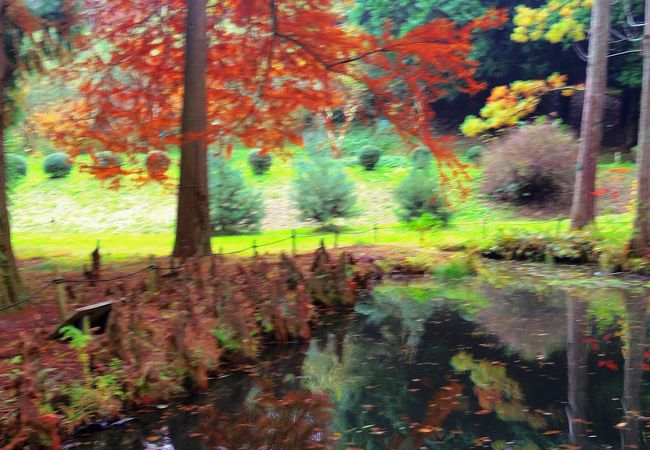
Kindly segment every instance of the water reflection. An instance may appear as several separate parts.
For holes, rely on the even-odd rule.
[[[553,276],[534,277],[496,268],[489,276],[455,283],[425,283],[379,286],[370,297],[357,304],[354,315],[335,316],[316,331],[310,343],[275,349],[264,361],[239,373],[221,375],[208,396],[186,399],[159,412],[142,415],[126,429],[111,429],[83,438],[88,443],[80,448],[142,448],[148,437],[161,437],[160,427],[167,426],[176,449],[245,449],[292,450],[315,448],[384,450],[489,448],[497,450],[571,448],[647,448],[648,419],[649,315],[645,287],[640,285],[604,289],[583,279],[557,284]]]

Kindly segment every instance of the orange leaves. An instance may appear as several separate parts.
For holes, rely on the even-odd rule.
[[[507,9],[503,8],[501,9],[494,9],[488,10],[484,16],[473,20],[469,25],[474,31],[485,31],[494,28],[500,27],[506,23],[509,19]]]
[[[463,27],[445,19],[437,19],[401,37],[385,36],[380,39],[344,25],[346,20],[330,0],[227,0],[210,4],[208,30],[209,36],[207,86],[208,142],[240,142],[250,147],[274,151],[289,144],[302,145],[302,132],[307,114],[318,115],[342,105],[349,94],[350,80],[367,88],[366,93],[376,101],[373,114],[387,117],[402,136],[421,140],[450,172],[448,176],[462,174],[464,167],[450,150],[450,141],[433,138],[431,123],[434,115],[430,105],[452,91],[475,93],[484,87],[473,78],[477,64],[470,60],[472,32],[499,26],[507,20],[504,10],[495,10]],[[73,115],[64,115],[68,125],[48,128],[70,152],[109,150],[130,155],[145,154],[179,144],[184,55],[185,0],[110,0],[86,0],[85,14],[92,25],[92,39],[109,44],[99,51],[97,46],[88,46],[83,57],[60,73],[64,78],[78,81],[84,100],[84,114],[90,118],[79,123]],[[138,176],[146,173],[150,179],[159,179],[163,173],[147,158]],[[98,176],[125,176],[122,172],[101,171]]]

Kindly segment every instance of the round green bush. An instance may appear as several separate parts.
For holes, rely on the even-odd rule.
[[[110,151],[102,151],[95,154],[97,164],[101,167],[106,167],[115,166],[120,167],[122,162],[120,157],[114,153]]]
[[[52,178],[64,178],[70,173],[72,166],[70,162],[66,153],[60,152],[56,152],[58,153],[53,153],[47,156],[44,161],[44,172]]]
[[[374,169],[381,157],[381,151],[377,147],[371,146],[365,146],[360,150],[359,157],[359,162],[364,168],[364,169],[369,171]]]
[[[412,156],[413,167],[416,169],[425,169],[429,167],[433,161],[433,157],[429,148],[425,147],[419,147],[413,151]]]
[[[18,155],[12,154],[7,154],[5,157],[5,162],[7,178],[11,181],[24,177],[27,173],[27,164],[25,158]]]
[[[254,150],[249,153],[248,162],[251,167],[252,171],[257,175],[262,175],[266,173],[270,168],[272,164],[272,155],[268,153],[262,154],[260,150]]]

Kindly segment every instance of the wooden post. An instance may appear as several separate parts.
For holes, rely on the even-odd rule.
[[[376,224],[374,224],[373,227],[374,240],[375,244],[377,243],[378,239],[378,228]]]
[[[295,229],[293,229],[291,230],[292,250],[292,255],[296,255],[297,251],[297,235]]]
[[[149,258],[149,290],[153,293],[158,292],[159,288],[159,283],[160,277],[159,268],[156,263],[154,255],[150,255]]]
[[[253,240],[252,246],[253,252],[253,257],[257,257],[258,255],[256,240]]]
[[[334,233],[334,248],[337,248],[338,246],[339,232],[338,228]]]
[[[56,286],[57,299],[59,308],[60,315],[62,320],[66,320],[68,316],[66,296],[64,286],[64,282],[60,275],[58,266],[54,266],[54,282]]]
[[[88,315],[84,315],[82,319],[82,331],[85,335],[89,335],[91,334],[90,325],[90,318]]]

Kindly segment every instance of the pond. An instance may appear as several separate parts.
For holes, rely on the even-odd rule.
[[[455,280],[423,280],[406,283],[383,283],[358,302],[352,313],[328,316],[311,341],[276,347],[266,352],[259,364],[217,376],[209,393],[152,407],[126,423],[78,437],[71,446],[82,449],[284,449],[321,448],[344,449],[457,449],[646,448],[643,440],[650,437],[650,368],[648,292],[645,281],[593,276],[589,273],[503,263],[487,265],[478,277]]]

